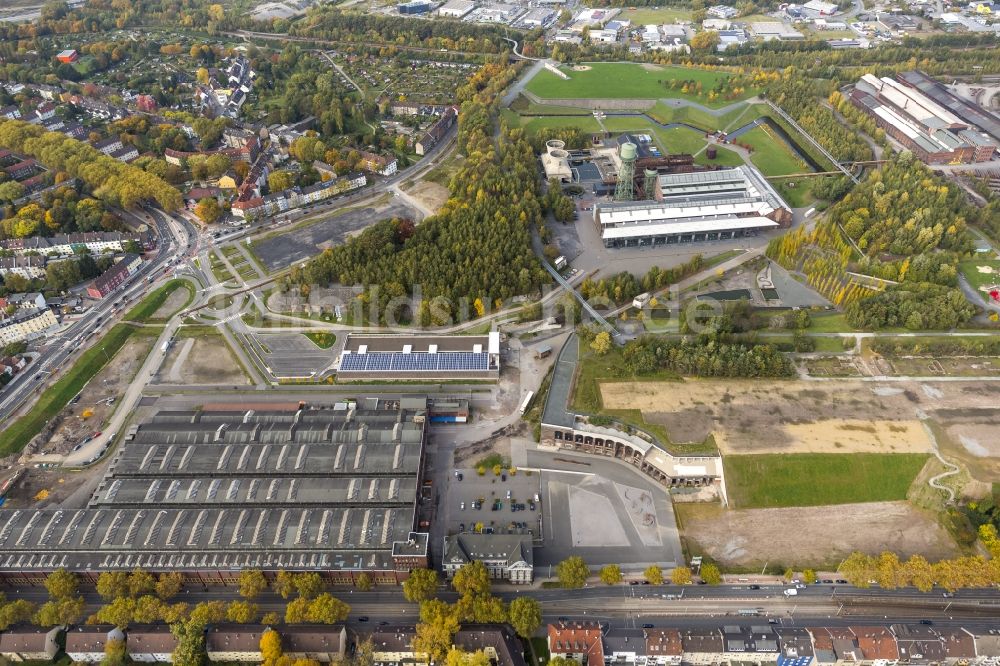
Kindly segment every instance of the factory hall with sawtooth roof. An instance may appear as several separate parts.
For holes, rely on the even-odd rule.
[[[397,400],[361,399],[319,408],[295,406],[234,410],[232,404],[187,411],[160,411],[129,433],[85,507],[73,510],[0,510],[0,579],[9,583],[39,583],[48,572],[62,568],[95,578],[100,572],[141,568],[154,572],[175,571],[204,584],[232,584],[242,569],[318,571],[332,582],[352,583],[362,571],[381,583],[400,583],[412,569],[428,566],[427,535],[415,531],[423,471],[427,398],[405,397]]]

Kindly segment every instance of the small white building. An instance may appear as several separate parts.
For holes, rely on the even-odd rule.
[[[837,12],[837,5],[823,0],[810,0],[802,6],[806,9],[816,12],[822,16],[830,16]]]
[[[614,43],[618,41],[618,35],[617,31],[604,29],[598,29],[589,31],[589,36],[592,43]]]

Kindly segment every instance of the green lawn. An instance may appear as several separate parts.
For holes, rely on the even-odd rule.
[[[582,99],[589,98],[612,99],[645,99],[678,98],[687,99],[711,107],[720,107],[729,104],[734,100],[718,99],[711,103],[707,101],[707,91],[713,88],[718,82],[730,78],[728,73],[682,67],[660,66],[648,69],[639,64],[625,63],[589,63],[590,70],[576,71],[568,67],[562,67],[570,79],[564,79],[547,70],[540,70],[527,85],[527,90],[543,99]],[[695,81],[701,83],[704,91],[703,95],[686,94],[668,87],[667,83],[672,79],[680,81]],[[757,91],[748,89],[743,98],[752,96]]]
[[[790,507],[901,500],[905,499],[909,487],[930,456],[923,454],[781,454],[777,455],[730,455],[724,457],[724,467],[729,498],[734,508]]]
[[[520,118],[520,126],[524,129],[528,136],[532,136],[543,129],[552,128],[575,127],[586,133],[600,132],[601,128],[596,119],[591,115],[585,116],[546,116],[524,117]]]
[[[845,315],[841,313],[832,312],[829,314],[811,314],[811,324],[805,331],[811,333],[853,332],[856,329],[848,324]]]
[[[328,349],[332,347],[336,341],[336,337],[334,334],[326,332],[307,332],[303,334],[321,349]]]
[[[655,125],[640,117],[609,117],[604,120],[605,127],[613,133],[629,132],[650,134],[655,137],[660,150],[667,154],[693,154],[697,164],[716,164],[726,166],[736,166],[744,164],[740,155],[722,146],[717,146],[717,157],[713,160],[708,159],[703,149],[707,143],[700,133],[689,128],[679,127],[664,129]]]
[[[125,319],[129,321],[142,322],[149,320],[173,292],[182,287],[189,291],[189,296],[184,305],[180,307],[178,311],[189,305],[195,295],[195,287],[190,281],[183,279],[172,279],[154,291],[127,313]]]
[[[975,259],[959,263],[960,272],[965,276],[969,283],[982,297],[985,302],[990,298],[988,294],[980,289],[983,287],[989,287],[1000,284],[1000,260]],[[993,272],[983,272],[979,270],[981,268],[989,268]]]
[[[106,363],[108,358],[113,358],[131,336],[141,330],[143,334],[158,335],[160,328],[146,328],[142,329],[126,324],[120,324],[113,327],[105,337],[78,357],[72,368],[60,379],[44,391],[30,411],[23,417],[12,423],[5,423],[0,436],[0,457],[21,451],[33,437],[41,431],[47,421],[56,416],[76,394],[80,392],[91,378],[95,376]],[[27,372],[32,372],[29,366]]]
[[[807,172],[811,172],[810,167],[794,153],[788,145],[768,127],[761,125],[738,137],[737,142],[753,147],[750,158],[754,165],[766,176],[773,176]]]

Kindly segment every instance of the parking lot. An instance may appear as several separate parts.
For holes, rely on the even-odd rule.
[[[535,500],[540,494],[539,475],[519,471],[514,475],[506,473],[499,477],[495,476],[492,470],[487,470],[485,475],[479,476],[475,469],[458,469],[450,480],[448,496],[447,525],[448,533],[472,532],[480,522],[484,531],[492,530],[496,533],[532,534],[538,539],[542,528],[542,516],[541,503]]]
[[[348,237],[381,220],[395,217],[412,219],[418,221],[421,217],[420,213],[405,204],[395,201],[387,205],[372,207],[368,206],[338,214],[334,210],[329,218],[292,230],[287,233],[280,233],[254,243],[253,248],[256,255],[265,265],[268,271],[286,267],[294,263],[314,256],[326,248],[343,244]]]
[[[262,359],[273,374],[278,377],[308,377],[312,373],[319,374],[333,362],[342,347],[342,336],[338,336],[337,341],[331,348],[323,349],[319,347],[302,333],[254,333],[253,337],[258,344]]]

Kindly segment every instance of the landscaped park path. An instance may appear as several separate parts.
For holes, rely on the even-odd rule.
[[[929,426],[926,417],[922,417],[920,421],[932,445],[932,451],[937,459],[948,468],[948,470],[929,479],[928,484],[933,488],[944,491],[949,497],[948,503],[954,502],[955,498],[954,490],[941,484],[939,480],[959,473],[959,467],[949,462],[941,455],[937,441],[933,431]]]

